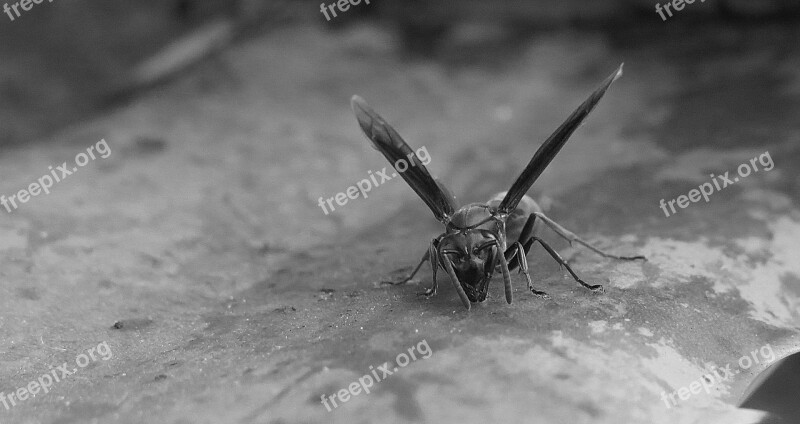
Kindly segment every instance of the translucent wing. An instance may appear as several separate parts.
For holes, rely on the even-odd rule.
[[[408,184],[428,206],[439,221],[446,222],[456,209],[456,205],[453,197],[448,190],[432,177],[415,153],[391,126],[379,115],[359,96],[353,96],[351,100],[351,106],[361,128],[376,149],[380,151]],[[396,165],[401,159],[407,162],[408,168],[401,171]]]
[[[620,67],[603,82],[601,86],[594,91],[589,98],[580,105],[568,118],[538,149],[522,173],[513,184],[498,207],[500,211],[509,213],[514,210],[522,198],[560,150],[575,130],[593,109],[613,82],[622,75],[622,64]]]

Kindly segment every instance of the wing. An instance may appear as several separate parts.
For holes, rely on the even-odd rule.
[[[522,173],[513,184],[500,204],[498,209],[503,212],[509,213],[513,211],[528,190],[553,159],[576,129],[593,109],[613,82],[622,75],[622,64],[618,69],[605,80],[600,87],[595,90],[588,99],[581,104],[568,118],[538,149]]]
[[[447,189],[431,176],[416,154],[390,125],[380,116],[360,97],[356,95],[351,98],[351,106],[361,128],[376,149],[380,151],[408,184],[428,206],[439,221],[446,222],[454,212],[456,208],[454,199]],[[407,164],[407,169],[403,171],[397,168],[396,163],[400,160],[405,160]]]

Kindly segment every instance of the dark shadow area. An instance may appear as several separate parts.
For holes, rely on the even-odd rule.
[[[800,354],[794,354],[778,362],[762,373],[753,384],[749,392],[740,407],[767,411],[777,416],[772,418],[765,423],[796,423],[800,417],[800,402],[798,402],[798,394],[800,394]]]

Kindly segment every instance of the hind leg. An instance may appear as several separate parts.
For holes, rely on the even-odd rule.
[[[575,234],[560,225],[539,211],[532,214],[539,218],[556,233],[565,239],[571,244],[574,242],[581,245],[604,257],[621,260],[647,260],[644,256],[640,255],[632,256],[620,256],[608,253],[590,244],[579,237]]]

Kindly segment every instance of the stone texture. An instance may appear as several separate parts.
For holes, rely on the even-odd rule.
[[[2,413],[2,422],[41,423],[521,422],[532,423],[731,423],[756,414],[734,406],[764,362],[668,410],[659,395],[698,381],[710,364],[724,366],[768,344],[779,358],[798,351],[798,193],[797,52],[783,31],[743,33],[713,27],[690,34],[566,32],[541,35],[513,45],[495,45],[491,62],[465,49],[453,62],[407,57],[392,31],[358,24],[332,33],[308,25],[284,29],[241,43],[180,80],[116,110],[59,132],[52,143],[31,143],[0,156],[0,193],[9,195],[103,138],[111,145],[112,155],[92,162],[10,214],[0,214],[2,312],[0,391],[11,392],[105,341],[114,355],[109,361],[98,360],[44,392]],[[647,254],[647,263],[611,262],[545,234],[587,281],[605,284],[606,294],[594,295],[580,288],[540,250],[530,256],[535,283],[553,296],[550,301],[531,297],[515,274],[516,303],[506,305],[496,279],[488,302],[466,313],[444,277],[439,295],[427,301],[416,294],[431,282],[428,270],[413,285],[390,287],[379,284],[406,272],[441,228],[411,190],[397,178],[325,216],[316,198],[332,196],[387,165],[362,137],[347,105],[351,94],[360,93],[415,146],[425,146],[433,158],[429,166],[464,202],[483,200],[508,186],[541,142],[608,72],[625,60],[626,73],[537,183],[531,194],[549,205],[548,214],[568,228],[615,252]],[[659,199],[671,199],[767,150],[776,165],[667,218],[659,208]],[[432,351],[329,413],[320,402],[321,394],[332,394],[424,340]],[[743,54],[736,37],[752,40]]]

